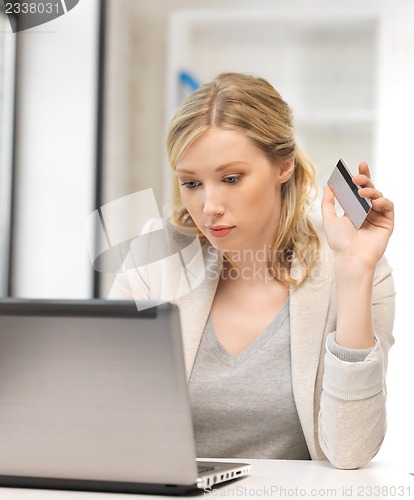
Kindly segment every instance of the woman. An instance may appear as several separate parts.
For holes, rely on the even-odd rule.
[[[192,231],[198,233],[202,246],[205,277],[200,285],[176,299],[180,312],[198,456],[219,457],[299,459],[327,459],[338,468],[358,468],[369,462],[379,449],[385,434],[385,375],[388,351],[393,342],[394,289],[390,269],[383,257],[393,226],[393,204],[374,187],[367,164],[361,163],[353,182],[361,186],[358,194],[371,200],[372,209],[360,230],[355,230],[349,218],[336,216],[333,193],[326,186],[322,203],[323,231],[309,216],[315,185],[313,166],[295,144],[290,108],[273,87],[263,79],[241,74],[221,74],[189,96],[173,116],[168,137],[168,154],[179,184],[179,202],[165,230],[166,238],[171,242]],[[111,298],[162,299],[166,297],[164,283],[179,281],[167,262],[146,271],[119,273],[111,292]],[[143,252],[151,256],[151,246],[148,242]]]

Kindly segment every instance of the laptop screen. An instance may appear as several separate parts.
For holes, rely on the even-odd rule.
[[[193,483],[197,477],[192,423],[187,391],[178,309],[170,304],[139,310],[134,302],[93,300],[87,301],[3,300],[0,304],[0,475],[156,483]]]

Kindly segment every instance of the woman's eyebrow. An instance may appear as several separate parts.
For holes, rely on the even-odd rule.
[[[219,172],[226,169],[227,168],[233,167],[241,165],[247,165],[247,163],[242,161],[233,161],[216,167],[215,172]],[[176,173],[179,174],[187,174],[194,175],[197,173],[194,171],[189,169],[183,168],[178,167],[177,169],[176,167]]]

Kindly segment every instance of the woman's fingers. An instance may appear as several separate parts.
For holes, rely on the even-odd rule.
[[[365,175],[369,178],[371,177],[370,170],[368,164],[365,162],[361,162],[358,168],[359,174]]]
[[[393,202],[383,196],[382,192],[374,188],[369,187],[365,187],[358,190],[358,194],[362,197],[370,200],[375,211],[384,211],[393,210],[394,206]]]
[[[371,179],[371,176],[370,171],[368,166],[365,162],[361,162],[359,165],[359,174],[355,175],[352,179],[354,183],[362,187],[374,187],[374,185]]]
[[[361,174],[357,175],[356,175],[352,177],[353,182],[359,186],[364,187],[374,187],[374,183],[372,181],[368,176]]]
[[[365,187],[358,190],[358,194],[362,197],[364,198],[368,198],[372,201],[373,199],[377,199],[383,197],[383,194],[374,187]]]
[[[377,198],[372,200],[372,205],[375,211],[380,211],[384,212],[389,211],[393,211],[394,209],[394,203],[390,200],[386,198],[382,197]]]

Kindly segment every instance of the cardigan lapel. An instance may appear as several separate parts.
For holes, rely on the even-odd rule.
[[[211,247],[206,245],[203,249],[204,256],[205,276],[203,281],[189,293],[175,301],[180,311],[180,316],[187,381],[189,380],[197,352],[208,317],[216,291],[222,267],[222,260],[220,252]]]
[[[319,255],[318,262],[311,275],[298,289],[291,289],[290,304],[291,352],[293,393],[298,413],[306,440],[312,457],[320,455],[316,433],[317,432],[315,408],[319,406],[315,400],[315,390],[320,359],[327,327],[327,319],[333,282],[332,259],[332,252],[323,241]],[[295,260],[292,264],[292,272],[297,268],[298,264]]]

